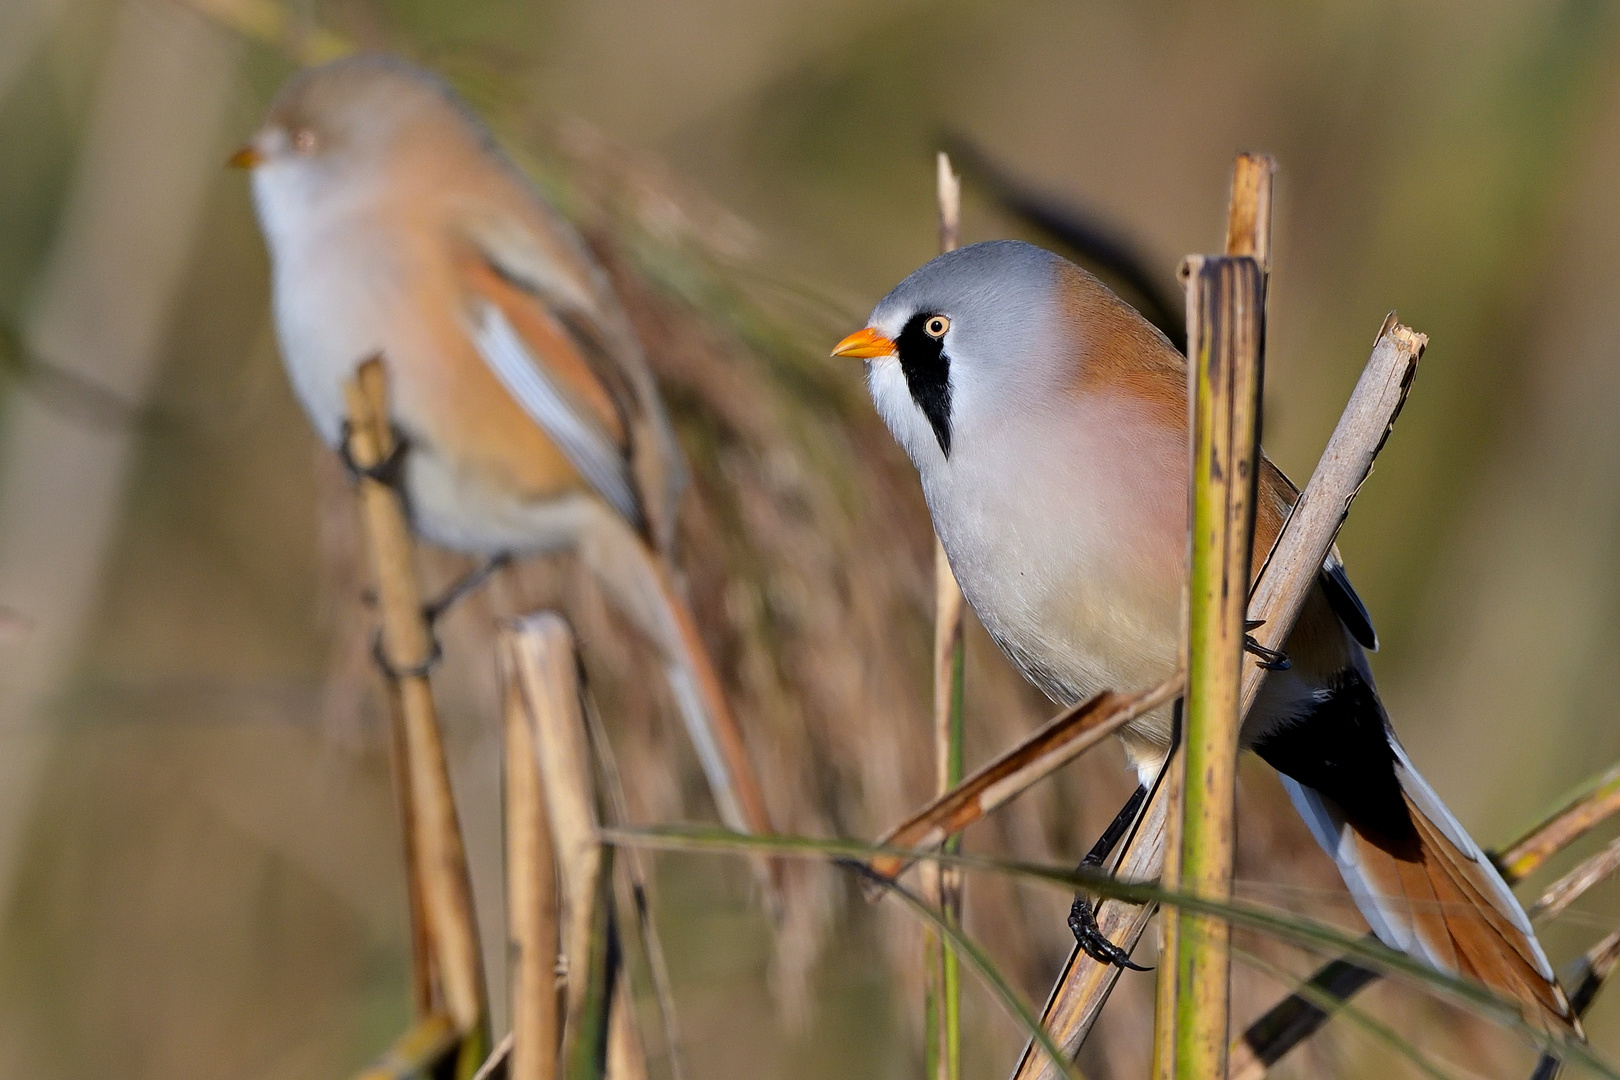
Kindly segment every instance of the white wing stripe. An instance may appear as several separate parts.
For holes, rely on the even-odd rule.
[[[1355,855],[1355,845],[1347,827],[1337,820],[1318,792],[1285,775],[1279,774],[1285,788],[1313,837],[1335,862],[1356,906],[1377,938],[1386,945],[1399,951],[1408,952],[1412,944],[1407,917],[1393,908],[1399,901],[1379,895],[1364,876]]]
[[[529,352],[503,313],[495,306],[486,302],[478,304],[474,338],[479,352],[497,378],[530,417],[543,428],[582,475],[628,522],[639,523],[641,516],[624,457],[608,437],[575,411]]]

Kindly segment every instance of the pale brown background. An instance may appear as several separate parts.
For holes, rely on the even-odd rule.
[[[318,24],[441,67],[537,161],[556,117],[580,116],[642,161],[666,162],[673,185],[740,216],[752,272],[832,295],[836,311],[802,319],[800,360],[818,387],[849,382],[840,409],[860,406],[855,374],[813,354],[934,249],[929,152],[946,126],[1137,236],[1167,282],[1181,254],[1218,246],[1231,154],[1258,148],[1279,156],[1266,443],[1278,462],[1303,481],[1387,309],[1432,337],[1417,389],[1341,544],[1386,645],[1374,665],[1411,755],[1482,843],[1501,843],[1577,780],[1620,756],[1612,697],[1620,634],[1620,424],[1620,43],[1615,10],[1597,2],[926,4],[877,0],[495,3],[357,0],[289,5]],[[342,1076],[376,1053],[406,1020],[403,909],[386,765],[364,727],[332,721],[361,707],[369,683],[333,690],[331,659],[364,625],[332,615],[353,598],[332,582],[318,507],[342,502],[281,377],[268,320],[266,266],[242,176],[218,168],[292,66],[285,53],[202,14],[231,0],[6,0],[0,7],[0,320],[10,340],[100,389],[8,378],[0,392],[0,603],[11,608],[0,653],[0,1068],[11,1077]],[[915,1000],[878,957],[898,930],[849,899],[832,871],[815,871],[826,948],[804,1000],[768,994],[766,931],[734,866],[661,858],[661,900],[695,1076],[916,1076]],[[856,527],[831,551],[892,586],[909,619],[858,639],[893,651],[883,678],[826,668],[821,701],[848,701],[848,731],[898,725],[874,758],[840,727],[790,734],[791,702],[760,738],[781,787],[824,774],[849,781],[801,798],[792,826],[868,836],[926,793],[927,750],[917,742],[926,629],[926,528],[911,478],[869,418],[826,408],[822,419],[858,432],[825,456],[762,455],[785,490],[802,469],[829,493],[866,484]],[[481,691],[492,662],[467,647],[452,658],[446,712],[481,890],[497,889],[496,741]],[[974,843],[1070,861],[1125,789],[1113,750],[1038,804]],[[1261,770],[1250,770],[1249,875],[1297,889],[1255,893],[1355,924],[1320,887],[1331,880]],[[1062,898],[981,904],[976,926],[1031,995],[1041,992],[1063,947]],[[980,761],[1043,711],[974,639],[970,755]],[[1367,999],[1465,1075],[1500,1060],[1393,990]],[[1116,1001],[1109,1051],[1087,1060],[1096,1074],[1137,1075],[1147,982]],[[969,995],[973,1075],[1000,1075],[1018,1036],[987,996]],[[1614,888],[1600,889],[1545,934],[1559,963],[1620,919]],[[1297,1070],[1398,1075],[1388,1052],[1347,1028]],[[646,778],[645,807],[708,814],[676,738],[668,776]],[[721,395],[723,362],[662,361],[690,414]],[[700,514],[695,549],[717,556],[694,574],[718,626],[729,568]],[[1014,227],[969,190],[965,239],[1004,235]],[[1610,997],[1590,1017],[1597,1048],[1620,1054],[1620,1009]],[[782,414],[765,410],[753,446],[765,446]],[[1275,991],[1256,981],[1246,1016]]]

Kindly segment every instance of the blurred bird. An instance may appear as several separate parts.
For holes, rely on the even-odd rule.
[[[937,258],[908,277],[875,307],[867,327],[840,341],[833,355],[866,359],[869,388],[877,409],[918,470],[937,534],[966,597],[987,630],[1024,675],[1060,705],[1071,705],[1105,688],[1146,687],[1170,675],[1177,663],[1188,510],[1186,361],[1161,333],[1086,271],[1049,252],[1019,241],[976,244]],[[1262,658],[1272,670],[1242,728],[1242,741],[1276,769],[1309,830],[1336,863],[1357,905],[1380,940],[1447,973],[1475,980],[1521,1005],[1529,1021],[1553,1032],[1580,1028],[1520,905],[1486,857],[1415,769],[1390,727],[1363,650],[1377,648],[1371,621],[1335,552],[1327,558],[1281,655]],[[1099,866],[1159,775],[1172,741],[1172,711],[1168,706],[1129,725],[1121,735],[1142,785],[1086,863]],[[1255,565],[1269,549],[1298,493],[1281,472],[1262,457]],[[1100,935],[1090,906],[1078,899],[1070,923],[1082,948],[1098,961],[1129,965],[1129,955]]]
[[[276,329],[292,385],[323,440],[341,450],[345,440],[344,385],[362,361],[380,354],[389,373],[392,416],[404,451],[388,474],[402,489],[415,530],[435,545],[490,559],[568,549],[577,551],[615,603],[661,650],[675,698],[726,824],[745,831],[770,831],[763,796],[720,682],[671,573],[677,505],[685,477],[681,455],[638,340],[609,283],[580,238],[525,180],[483,125],[439,78],[396,59],[366,54],[298,73],[279,93],[259,130],[230,163],[251,170],[256,210],[271,255]]]

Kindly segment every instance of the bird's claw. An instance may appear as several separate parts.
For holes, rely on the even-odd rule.
[[[479,588],[498,571],[511,563],[513,557],[508,553],[502,553],[488,559],[482,564],[464,575],[450,586],[437,598],[423,606],[423,616],[430,626],[435,624],[450,608],[464,597]]]
[[[1076,896],[1067,921],[1079,947],[1091,958],[1100,963],[1136,971],[1148,971],[1153,969],[1133,963],[1128,952],[1108,940],[1099,927],[1092,906],[1084,896]]]
[[[397,488],[402,477],[403,467],[408,446],[402,432],[395,428],[392,448],[388,455],[371,466],[362,467],[355,460],[351,449],[352,427],[349,421],[344,420],[337,449],[340,458],[350,476],[355,479],[368,478],[389,487]]]
[[[1291,669],[1291,661],[1285,652],[1262,647],[1253,636],[1251,632],[1264,624],[1264,620],[1245,620],[1244,650],[1258,657],[1257,666],[1267,671],[1283,671]]]
[[[431,640],[431,648],[429,656],[419,663],[402,667],[395,666],[387,656],[382,633],[378,632],[373,641],[372,655],[373,661],[385,676],[392,682],[399,682],[411,678],[426,677],[442,658],[442,650],[436,637]]]

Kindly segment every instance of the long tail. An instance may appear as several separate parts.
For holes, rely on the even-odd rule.
[[[607,591],[611,599],[662,652],[672,692],[711,789],[722,820],[734,830],[759,834],[773,831],[761,787],[737,722],[689,609],[675,589],[664,563],[618,515],[597,499],[581,499],[582,521],[578,543],[580,555]]]
[[[1284,775],[1283,780],[1297,808],[1319,843],[1334,859],[1362,914],[1382,943],[1425,961],[1444,973],[1477,981],[1502,997],[1518,1002],[1527,1021],[1549,1032],[1581,1034],[1580,1024],[1556,978],[1523,910],[1494,867],[1413,766],[1391,734],[1396,779],[1416,835],[1392,842],[1385,832],[1351,821],[1338,804],[1318,791]]]

